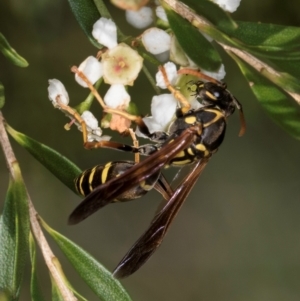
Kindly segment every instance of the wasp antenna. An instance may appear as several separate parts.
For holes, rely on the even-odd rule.
[[[241,124],[239,133],[239,137],[243,136],[245,134],[246,128],[246,123],[244,115],[242,106],[240,102],[232,95],[233,100],[236,107],[239,111],[240,123]]]
[[[240,121],[241,125],[239,133],[239,137],[243,136],[245,134],[246,128],[246,124],[243,111],[241,110],[239,110]]]

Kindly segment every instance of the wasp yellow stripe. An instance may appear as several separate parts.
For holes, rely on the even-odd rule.
[[[185,118],[184,121],[188,124],[194,124],[196,121],[196,117],[194,116],[189,116]]]
[[[77,179],[76,182],[76,186],[77,190],[81,195],[85,196],[85,193],[82,187],[82,184],[85,178],[86,172],[85,170]]]
[[[88,179],[89,187],[90,192],[94,189],[92,185],[93,180],[95,172],[96,172],[97,166],[93,168],[92,167],[92,171],[91,169]]]
[[[112,164],[112,162],[110,162],[106,164],[103,169],[101,175],[101,182],[102,184],[106,182],[108,175],[108,173]]]
[[[212,109],[208,109],[205,111],[210,112],[211,112],[215,114],[215,117],[210,121],[204,124],[203,123],[203,127],[207,127],[219,120],[219,119],[224,118],[224,116],[220,111]]]

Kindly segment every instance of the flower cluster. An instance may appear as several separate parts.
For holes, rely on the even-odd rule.
[[[123,133],[129,128],[130,124],[127,112],[131,102],[131,98],[127,91],[127,86],[132,86],[143,66],[143,57],[129,45],[117,42],[117,27],[113,21],[102,17],[93,26],[92,35],[99,43],[105,47],[97,56],[90,56],[81,63],[78,68],[74,66],[72,70],[75,74],[75,79],[80,86],[90,89],[106,112],[113,112],[110,117],[102,120],[102,126],[107,125],[112,129]],[[157,5],[155,9],[145,6],[136,11],[126,9],[126,20],[133,26],[139,29],[145,29],[140,36],[139,40],[147,51],[162,61],[172,61],[164,65],[168,80],[171,85],[180,85],[180,75],[178,77],[176,64],[182,67],[197,68],[196,64],[190,60],[180,47],[174,35],[158,27],[148,27],[157,19],[161,24],[168,25],[168,19],[162,6]],[[63,111],[71,120],[67,127],[74,123],[83,131],[82,123],[85,123],[87,132],[87,141],[97,141],[111,139],[107,136],[103,136],[98,121],[89,110],[75,110],[69,106],[69,96],[63,84],[58,79],[51,79],[48,86],[49,98],[55,107]],[[172,92],[153,96],[151,106],[151,116],[143,118],[150,132],[165,131],[175,115],[176,108],[180,105]],[[224,9],[231,12],[235,10],[239,4],[240,0],[211,0]],[[93,86],[101,79],[110,86],[102,99]],[[167,89],[166,80],[160,71],[156,75],[156,85],[162,89]],[[200,70],[219,81],[226,75],[223,64],[218,73],[208,73]],[[201,104],[191,97],[190,102],[191,107],[197,109]],[[137,131],[137,135],[143,135]]]

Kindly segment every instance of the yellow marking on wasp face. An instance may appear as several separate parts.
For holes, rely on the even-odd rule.
[[[200,144],[195,145],[195,146],[197,150],[205,152],[206,150],[206,149],[205,145],[204,145],[200,143]]]
[[[212,109],[208,109],[205,111],[210,112],[211,112],[215,114],[215,117],[210,121],[204,124],[203,123],[203,127],[207,127],[214,123],[215,122],[222,118],[224,118],[224,115],[218,110]]]
[[[96,169],[97,169],[97,166],[93,168],[90,172],[89,177],[88,175],[89,190],[91,191],[93,190],[92,183]]]
[[[101,175],[101,183],[104,184],[106,182],[109,170],[112,164],[112,162],[110,162],[106,164],[103,169]]]
[[[207,91],[205,91],[205,93],[209,98],[213,100],[217,100],[217,99],[211,92]]]
[[[189,116],[185,118],[184,121],[188,124],[194,124],[196,121],[196,117],[194,116]]]
[[[204,153],[204,157],[208,157],[210,154],[211,153],[207,150],[205,150]]]

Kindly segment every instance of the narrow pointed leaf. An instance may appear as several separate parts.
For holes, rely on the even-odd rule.
[[[4,300],[18,300],[19,295],[29,248],[28,246],[29,230],[29,221],[28,202],[26,189],[18,166],[16,162],[14,166],[16,177],[15,181],[11,178],[4,205],[2,216],[0,218],[0,246],[1,250],[0,255],[0,291]]]
[[[249,82],[252,90],[260,103],[275,122],[296,139],[300,139],[300,106],[286,93],[278,86],[267,79],[262,74],[258,72],[253,68],[237,57],[232,54],[231,55],[235,60],[246,78]]]
[[[300,28],[298,27],[286,26],[270,24],[249,22],[242,22],[237,22],[238,26],[234,32],[233,37],[239,40],[245,44],[245,45],[252,46],[252,49],[258,51],[262,55],[269,57],[273,56],[272,57],[285,60],[288,53],[290,58],[299,59],[300,39]],[[286,55],[282,57],[281,53],[285,53]]]
[[[20,67],[26,67],[28,66],[28,62],[15,51],[10,45],[4,36],[0,33],[0,50],[4,56],[8,59],[14,64]]]
[[[89,286],[101,300],[106,301],[128,301],[132,299],[129,296],[118,280],[114,278],[112,274],[108,271],[98,262],[89,254],[73,242],[57,232],[52,229],[43,222],[43,226],[47,231],[51,235],[70,262],[82,278]]]
[[[5,99],[4,88],[3,84],[0,82],[0,109],[2,109],[2,107],[3,107],[5,103]]]
[[[30,245],[30,249],[31,269],[31,283],[30,287],[31,295],[31,300],[34,301],[43,301],[45,300],[40,286],[38,280],[38,278],[36,268],[36,246],[33,237],[30,232],[30,240],[29,238]]]
[[[23,147],[37,160],[43,165],[52,173],[63,183],[69,188],[77,194],[74,183],[74,179],[82,172],[75,164],[65,157],[51,148],[25,135],[21,133],[16,131],[8,125],[6,125],[6,128],[9,133],[14,139],[17,142]]]
[[[51,281],[51,285],[52,301],[66,301],[61,294],[59,289],[56,283],[53,279],[51,275],[50,274]]]
[[[170,26],[176,37],[180,45],[184,51],[190,58],[193,61],[200,67],[208,71],[215,71],[219,69],[221,65],[221,57],[211,43],[201,34],[199,30],[192,25],[186,20],[170,9],[165,8],[170,25]]]
[[[96,41],[92,35],[93,24],[98,20],[101,16],[93,0],[68,0],[69,3],[72,11],[76,19],[80,26],[91,42],[92,44],[98,48],[102,48],[102,46]]]
[[[300,67],[299,69],[300,63],[300,59],[298,60],[289,60],[288,58],[285,60],[284,61],[281,57],[280,59],[272,59],[270,60],[274,65],[278,67],[278,69],[283,71],[292,75],[299,80],[300,78]],[[284,55],[283,56],[284,58]]]
[[[235,31],[237,27],[237,25],[230,15],[221,8],[216,4],[213,2],[209,0],[182,0],[181,2],[185,3],[187,5],[191,8],[199,15],[204,17],[216,27],[223,32],[229,34]]]

